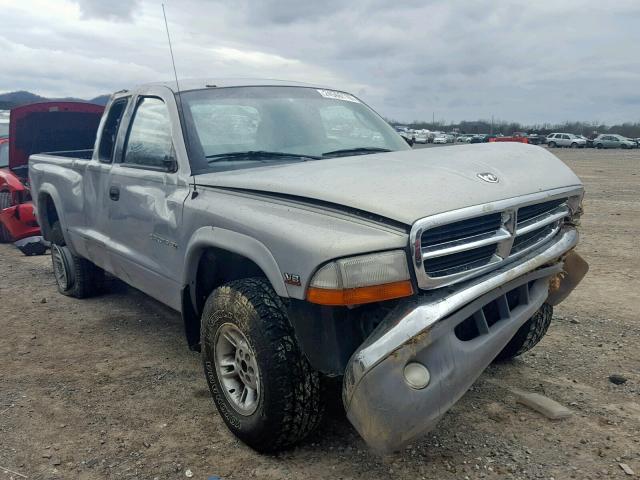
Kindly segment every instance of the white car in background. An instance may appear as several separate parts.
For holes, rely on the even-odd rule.
[[[585,147],[587,143],[586,139],[580,137],[576,135],[569,133],[552,133],[547,136],[547,144],[550,148],[559,147],[581,148]]]
[[[416,131],[415,136],[415,143],[427,144],[429,140],[429,132],[427,131]]]
[[[435,136],[433,142],[435,144],[444,144],[449,143],[448,136],[445,134],[439,134]]]

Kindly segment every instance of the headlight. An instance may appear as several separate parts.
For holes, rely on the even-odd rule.
[[[307,292],[307,300],[313,303],[328,305],[355,305],[393,299],[412,295],[413,291],[406,259],[405,251],[397,250],[392,251],[346,258],[330,262],[319,269],[313,277]]]

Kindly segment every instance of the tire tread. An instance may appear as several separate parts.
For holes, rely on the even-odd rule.
[[[500,361],[511,359],[524,353],[533,348],[545,335],[550,325],[553,314],[553,307],[545,302],[538,311],[519,329],[511,340],[497,356],[495,360]]]
[[[11,192],[0,192],[0,211],[11,206]],[[9,231],[5,226],[5,225],[0,222],[0,243],[7,243],[12,241],[12,237]]]
[[[276,428],[272,428],[267,435],[257,436],[244,436],[222,415],[228,427],[246,443],[258,451],[266,453],[281,451],[301,441],[317,427],[323,418],[324,410],[321,399],[320,375],[313,370],[297,345],[293,329],[287,317],[285,305],[266,279],[258,277],[232,281],[220,287],[211,294],[204,309],[203,320],[203,333],[207,327],[206,322],[207,312],[211,312],[216,293],[221,294],[242,302],[248,307],[254,309],[261,322],[262,332],[267,342],[277,347],[270,353],[269,370],[285,373],[277,376],[277,380],[270,386],[272,401],[276,403],[279,418]]]

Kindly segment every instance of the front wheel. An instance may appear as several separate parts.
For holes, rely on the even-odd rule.
[[[509,342],[498,355],[495,360],[500,361],[509,360],[524,353],[532,348],[541,340],[548,330],[553,314],[553,307],[545,302],[536,313],[524,324],[520,328]]]
[[[598,149],[602,149],[603,148],[603,144],[596,144],[596,148]]]
[[[554,142],[549,142],[548,144],[549,148],[554,148],[556,147],[556,143]]]
[[[578,144],[575,142],[574,141],[571,145],[571,148],[574,149],[578,148]]]
[[[267,280],[260,278],[249,278],[230,282],[214,290],[207,299],[201,320],[202,356],[207,381],[215,404],[227,427],[242,441],[259,452],[276,452],[287,448],[299,442],[315,429],[322,419],[324,407],[321,401],[320,376],[311,367],[298,346],[283,303]]]

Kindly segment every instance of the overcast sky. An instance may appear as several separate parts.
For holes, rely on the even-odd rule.
[[[165,0],[179,77],[258,77],[310,81],[352,91],[386,117],[408,122],[417,119],[452,121],[495,118],[523,122],[582,120],[609,122],[640,121],[640,0],[588,1],[556,0],[517,1],[335,0]],[[0,0],[0,91],[29,90],[42,95],[90,97],[150,81],[172,79],[160,0]]]

